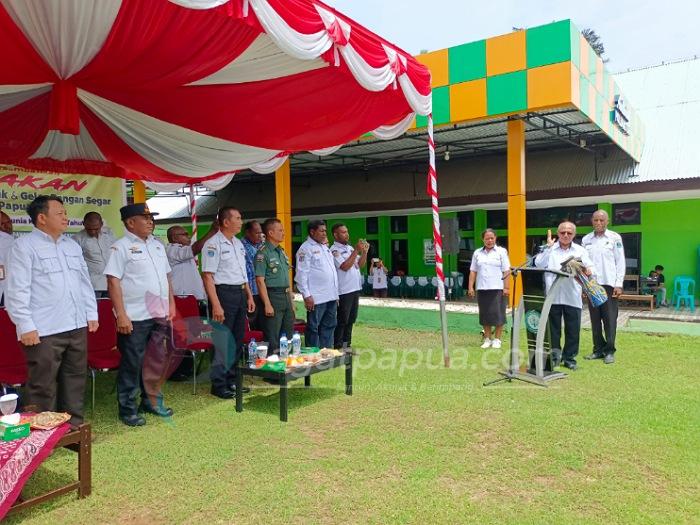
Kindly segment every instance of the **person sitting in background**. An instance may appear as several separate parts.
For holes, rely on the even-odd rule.
[[[372,279],[373,297],[386,298],[388,294],[387,270],[380,258],[376,258],[372,260],[372,264],[370,270],[370,274]]]
[[[658,306],[668,306],[666,300],[667,290],[665,286],[664,266],[660,265],[656,265],[654,270],[649,273],[649,277],[656,279],[657,284],[656,293],[656,300]]]

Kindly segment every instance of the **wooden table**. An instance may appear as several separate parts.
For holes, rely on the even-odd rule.
[[[66,434],[59,440],[54,449],[61,447],[77,452],[78,456],[78,480],[40,495],[22,501],[18,500],[8,511],[8,515],[14,512],[34,506],[45,501],[76,490],[78,494],[78,498],[83,498],[89,496],[91,492],[91,425],[86,423],[82,425],[77,429]]]
[[[352,395],[352,351],[348,351],[341,356],[323,360],[315,364],[308,366],[289,367],[284,371],[278,372],[248,367],[246,363],[237,367],[238,372],[236,376],[236,412],[243,412],[243,375],[260,377],[278,382],[280,387],[280,420],[284,422],[288,421],[288,386],[291,381],[304,378],[306,388],[311,386],[311,375],[342,366],[345,366],[345,395]]]

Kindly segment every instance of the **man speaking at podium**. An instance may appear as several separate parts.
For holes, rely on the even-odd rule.
[[[573,371],[577,369],[576,359],[579,349],[579,341],[582,305],[582,287],[574,277],[566,279],[557,287],[549,315],[552,355],[556,365],[561,361],[563,365]],[[566,221],[558,225],[558,241],[553,240],[550,229],[547,235],[547,247],[535,259],[535,267],[561,271],[561,263],[572,257],[581,259],[587,275],[591,275],[593,271],[593,264],[586,250],[580,245],[573,243],[576,232],[576,227],[573,223]],[[545,273],[545,286],[548,294],[555,279],[555,274]],[[564,323],[565,340],[562,353],[561,338],[562,318]]]

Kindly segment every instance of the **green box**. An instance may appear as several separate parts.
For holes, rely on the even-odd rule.
[[[526,37],[527,67],[532,68],[571,60],[571,32],[569,19],[545,25],[526,30]]]
[[[432,106],[433,122],[434,126],[442,124],[446,124],[450,122],[449,86],[443,86],[432,89]],[[427,117],[418,115],[416,118],[416,128],[427,127]]]
[[[487,111],[488,115],[494,115],[523,110],[527,109],[527,76],[526,71],[516,71],[516,72],[487,77]]]
[[[448,48],[449,83],[454,84],[486,77],[486,47],[485,40],[482,40]]]
[[[9,441],[22,438],[28,437],[30,433],[30,425],[27,421],[27,423],[16,425],[9,425],[4,423],[0,423],[0,430],[1,436],[2,441]]]

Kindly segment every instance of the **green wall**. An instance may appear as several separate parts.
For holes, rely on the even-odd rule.
[[[700,284],[700,262],[698,255],[700,248],[700,199],[655,202],[642,202],[641,207],[641,225],[616,225],[611,222],[610,228],[619,233],[641,233],[641,272],[646,275],[654,265],[661,264],[666,268],[665,272],[670,302],[674,278],[679,275],[690,275]],[[378,216],[378,234],[366,235],[365,218],[337,218],[328,221],[329,227],[340,221],[348,225],[353,243],[362,236],[379,242],[379,255],[391,269],[391,239],[404,239],[408,240],[408,274],[415,276],[432,276],[435,272],[435,265],[425,265],[423,257],[423,240],[432,238],[432,214],[426,213],[409,215],[407,220],[408,232],[399,234],[390,233],[390,215]],[[462,238],[474,238],[475,247],[481,247],[480,232],[488,226],[485,209],[474,210],[474,231],[461,231]],[[445,255],[445,273],[457,270],[456,256]],[[528,228],[527,235],[546,235],[547,228]],[[612,204],[599,202],[598,207],[606,210],[612,217]],[[591,231],[591,227],[582,226],[577,229],[579,234],[584,235]],[[442,219],[456,216],[456,212],[441,213]],[[507,236],[507,230],[497,230],[498,236]],[[304,232],[303,237],[295,237],[294,242],[301,242],[306,236]]]
[[[668,289],[668,300],[671,300],[673,280],[677,275],[685,275],[693,277],[696,281],[696,297],[699,297],[697,286],[700,282],[698,252],[700,248],[700,199],[680,200],[642,203],[642,262],[647,273],[656,263],[665,266],[666,285]]]

